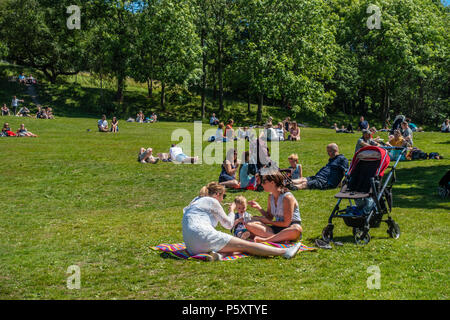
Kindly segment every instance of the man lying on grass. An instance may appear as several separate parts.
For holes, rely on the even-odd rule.
[[[348,160],[345,156],[339,153],[339,149],[336,143],[332,143],[327,146],[327,152],[329,156],[329,160],[326,166],[325,166],[318,171],[315,176],[305,177],[298,179],[292,180],[292,184],[299,189],[318,189],[323,190],[332,188],[336,188],[338,186],[349,167]]]

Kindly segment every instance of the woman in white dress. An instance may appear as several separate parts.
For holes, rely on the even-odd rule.
[[[230,234],[218,231],[215,228],[219,222],[225,229],[230,229],[234,226],[235,208],[235,203],[231,204],[229,213],[227,216],[220,203],[224,200],[226,190],[224,186],[216,182],[212,182],[201,189],[199,198],[197,197],[185,208],[182,222],[183,238],[188,252],[193,255],[201,253],[209,253],[208,260],[220,260],[223,254],[231,254],[237,252],[244,252],[252,255],[265,256],[282,256],[288,259],[293,258],[300,248],[300,243],[287,249],[271,247],[263,244],[246,241],[233,236]]]

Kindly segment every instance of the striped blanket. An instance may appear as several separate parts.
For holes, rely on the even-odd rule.
[[[187,259],[206,260],[206,253],[204,254],[191,255],[187,252],[186,247],[184,243],[177,243],[173,244],[161,244],[157,246],[149,247],[153,250],[165,253],[176,258],[183,259]],[[263,242],[263,244],[274,247],[281,248],[288,248],[294,245],[294,243],[281,243]],[[222,261],[229,261],[247,257],[250,255],[243,253],[245,254],[230,255],[222,257]],[[308,247],[302,244],[299,251],[314,251],[318,249],[313,247]]]

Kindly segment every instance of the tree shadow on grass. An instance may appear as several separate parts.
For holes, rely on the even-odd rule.
[[[437,144],[450,144],[450,140],[443,142],[437,142]]]
[[[431,166],[420,166],[419,161],[418,160],[417,166],[410,168],[401,168],[396,170],[397,181],[393,188],[393,203],[394,207],[409,208],[432,209],[441,209],[448,210],[448,199],[444,199],[440,198],[437,192],[438,184],[440,180],[450,168],[450,166],[442,164]],[[409,185],[406,187],[399,187],[398,184],[404,184]],[[425,161],[440,161],[438,160],[422,160]]]

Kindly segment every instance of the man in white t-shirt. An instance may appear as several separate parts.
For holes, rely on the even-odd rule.
[[[182,148],[174,144],[172,144],[172,145],[169,152],[172,160],[180,163],[195,163],[198,161],[198,157],[189,157],[183,153],[183,152]]]
[[[102,115],[102,119],[98,121],[98,126],[99,132],[108,132],[108,123],[106,119],[106,115]]]

